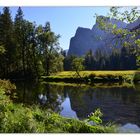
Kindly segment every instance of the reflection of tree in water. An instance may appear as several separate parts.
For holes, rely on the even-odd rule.
[[[37,84],[32,82],[26,81],[17,81],[16,83],[17,91],[16,89],[17,97],[16,102],[18,102],[28,104],[37,104],[37,89],[36,91],[37,87]]]
[[[61,105],[67,96],[70,99],[71,105],[72,110],[74,110],[80,119],[85,118],[92,112],[97,108],[100,108],[104,115],[103,119],[105,120],[103,121],[115,121],[119,123],[129,123],[127,122],[134,123],[140,125],[140,91],[138,87],[138,89],[128,88],[97,88],[86,86],[85,87],[78,85],[76,87],[72,86],[62,86],[52,85],[40,83],[30,83],[26,82],[22,83],[18,82],[17,84],[18,102],[22,102],[28,104],[36,104],[41,103],[43,108],[50,108],[55,111],[60,113],[62,109]],[[42,101],[38,99],[39,95],[43,97],[44,97],[43,102]]]
[[[47,84],[45,84],[45,92],[44,96],[46,97],[46,102],[43,102],[43,106],[44,105],[48,108],[50,108],[55,111],[58,112],[60,112],[62,110],[61,105],[62,101],[63,103],[64,97],[62,96],[63,90],[63,88],[61,87],[51,85]],[[41,105],[42,103],[42,101],[40,100]]]
[[[140,113],[140,92],[136,92],[133,88],[102,88],[89,88],[85,90],[85,88],[83,87],[72,87],[70,91],[70,89],[68,89],[68,94],[70,98],[71,104],[72,109],[76,112],[78,117],[82,119],[82,118],[86,118],[88,114],[89,114],[97,108],[100,108],[104,115],[103,119],[105,120],[103,121],[115,121],[119,123],[124,123],[124,124],[129,122],[139,124],[140,126],[140,117],[139,119]]]
[[[18,99],[15,101],[18,102],[28,104],[41,104],[43,108],[50,108],[55,111],[58,112],[60,112],[62,108],[61,107],[61,103],[62,103],[64,99],[63,92],[63,87],[59,86],[55,86],[47,84],[41,83],[41,82],[39,83],[23,81],[22,82],[18,82],[16,83],[17,89],[17,93]]]
[[[84,94],[87,93],[86,96],[88,96],[88,99],[91,100],[92,100],[93,97],[91,91],[90,93],[90,88],[78,86],[74,87],[70,87],[72,88],[67,87],[67,92],[70,99],[72,109],[75,111],[76,111],[78,118],[83,118],[87,117],[88,114],[89,116],[89,109],[92,109],[88,107],[90,106],[87,106],[84,98]]]

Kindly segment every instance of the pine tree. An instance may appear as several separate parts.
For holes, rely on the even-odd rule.
[[[12,70],[13,57],[14,51],[13,33],[13,24],[10,11],[9,7],[5,7],[3,8],[3,12],[0,16],[0,45],[6,50],[5,53],[1,59],[2,63],[0,64],[2,64],[2,68],[4,72],[4,75],[8,75],[8,72],[9,74]]]
[[[23,16],[24,16],[21,8],[19,7],[17,11],[17,13],[15,19],[14,25],[15,29],[15,33],[16,45],[17,48],[16,49],[17,52],[16,52],[18,60],[19,60],[18,63],[18,70],[22,70],[23,78],[25,75],[25,47],[26,43],[25,40],[25,36],[24,21]]]

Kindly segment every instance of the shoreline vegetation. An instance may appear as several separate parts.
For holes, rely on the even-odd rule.
[[[51,110],[42,109],[39,105],[26,106],[23,104],[14,103],[11,99],[16,98],[16,86],[13,84],[8,80],[0,80],[0,109],[2,110],[0,114],[0,121],[1,125],[0,128],[0,132],[5,133],[30,133],[85,133],[113,133],[117,132],[117,125],[111,124],[100,124],[92,125],[85,120],[80,120],[72,118],[67,118],[63,117],[56,113]],[[51,76],[42,76],[42,77],[41,81],[45,83],[44,84],[48,81],[52,84],[65,84],[69,86],[75,86],[76,84],[80,84],[80,86],[91,86],[99,88],[104,87],[113,87],[115,83],[115,88],[116,86],[125,87],[123,86],[132,87],[134,84],[134,82],[138,82],[140,79],[140,72],[138,71],[80,71],[80,77],[77,77],[76,73],[73,71],[63,71]],[[101,119],[97,116],[97,119],[94,115],[94,117],[90,117],[99,120]]]
[[[10,99],[15,98],[16,98],[16,86],[9,81],[7,80],[0,80],[0,111],[1,109],[0,116],[0,133],[112,133],[117,131],[116,126],[112,124],[100,124],[92,125],[85,120],[82,121],[77,119],[63,117],[58,114],[46,109],[44,110],[40,107],[38,105],[26,106],[23,104],[19,104],[15,103]],[[100,113],[99,110],[95,113],[97,115],[91,116],[91,120],[93,119],[97,121],[101,121],[102,122],[98,115]]]
[[[78,76],[77,77],[76,72],[72,71],[66,71],[60,72],[56,74],[49,76],[42,76],[41,78],[45,80],[47,82],[58,82],[75,83],[83,83],[88,84],[105,83],[109,82],[114,83],[121,83],[119,84],[126,83],[130,83],[128,84],[136,83],[140,81],[140,71],[136,70],[128,70],[124,71],[81,71],[79,72],[80,76]]]
[[[103,89],[106,88],[126,88],[124,87],[129,88],[136,88],[134,87],[138,84],[126,83],[110,83],[112,82],[104,83],[97,83],[93,84],[79,83],[73,83],[59,82],[44,82],[44,81],[41,83],[46,84],[54,85],[63,86],[78,87],[86,87],[95,88],[93,89],[98,88],[102,89],[103,87]]]
[[[0,114],[0,121],[1,125],[0,128],[0,132],[5,133],[60,133],[113,133],[117,132],[117,125],[111,124],[100,124],[92,125],[85,120],[80,120],[72,118],[67,118],[63,117],[56,113],[51,110],[42,109],[40,106],[36,105],[28,106],[23,105],[25,104],[18,104],[13,102],[12,99],[17,97],[16,96],[16,86],[13,84],[8,80],[0,80],[0,109],[2,110]],[[69,86],[75,86],[79,81],[80,86],[89,86],[93,85],[93,87],[97,87],[97,88],[108,86],[112,87],[111,84],[112,83],[108,84],[107,82],[112,82],[113,86],[115,81],[115,86],[122,86],[120,87],[127,86],[133,86],[133,82],[137,80],[138,82],[139,80],[139,71],[81,71],[80,74],[81,77],[79,78],[74,71],[64,71],[51,76],[46,77],[42,77],[44,84],[49,80],[53,84],[66,84]],[[96,116],[92,117],[95,121],[98,117],[99,121],[100,119],[97,115],[97,118],[93,118]],[[60,80],[62,82],[57,82]],[[65,80],[67,80],[68,79],[67,83]]]

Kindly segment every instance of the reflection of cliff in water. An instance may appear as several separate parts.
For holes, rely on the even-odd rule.
[[[132,88],[111,88],[113,87],[107,88],[95,88],[87,86],[83,87],[82,85],[82,87],[78,85],[74,87],[75,86],[62,86],[46,84],[38,83],[37,84],[33,83],[19,83],[19,82],[16,84],[17,88],[17,93],[18,99],[17,97],[16,102],[30,105],[35,104],[39,104],[43,107],[45,108],[49,108],[59,113],[64,116],[71,117],[73,117],[81,119],[87,118],[87,117],[92,111],[93,113],[95,109],[100,108],[103,113],[103,120],[107,122],[110,121],[114,121],[117,123],[125,124],[128,123],[136,124],[140,126],[140,90],[139,85],[135,85],[136,89]]]
[[[78,118],[82,119],[87,117],[90,113],[94,111],[95,109],[100,108],[104,115],[103,120],[106,121],[114,121],[118,123],[124,124],[128,122],[130,122],[134,124],[139,124],[140,126],[140,92],[136,91],[132,88],[119,88],[99,89],[87,88],[89,89],[84,89],[81,87],[76,87],[78,88],[73,88],[70,90],[68,90],[68,94],[71,102],[71,106],[73,110],[77,113]]]

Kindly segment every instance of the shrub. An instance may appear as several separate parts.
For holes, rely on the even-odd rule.
[[[136,82],[140,81],[140,72],[135,72],[134,77],[134,81]]]
[[[134,79],[134,74],[130,74],[128,75],[124,75],[123,78],[124,82],[129,83],[133,83]]]
[[[0,80],[0,88],[4,89],[7,94],[11,94],[15,93],[16,89],[16,88],[15,84],[13,84],[8,80]]]
[[[101,124],[102,122],[101,118],[99,118],[103,116],[103,115],[100,110],[99,108],[97,109],[96,109],[94,113],[91,113],[88,117],[87,121],[89,122],[93,122],[93,124]]]
[[[91,81],[94,81],[95,77],[95,74],[91,74],[88,76]]]

